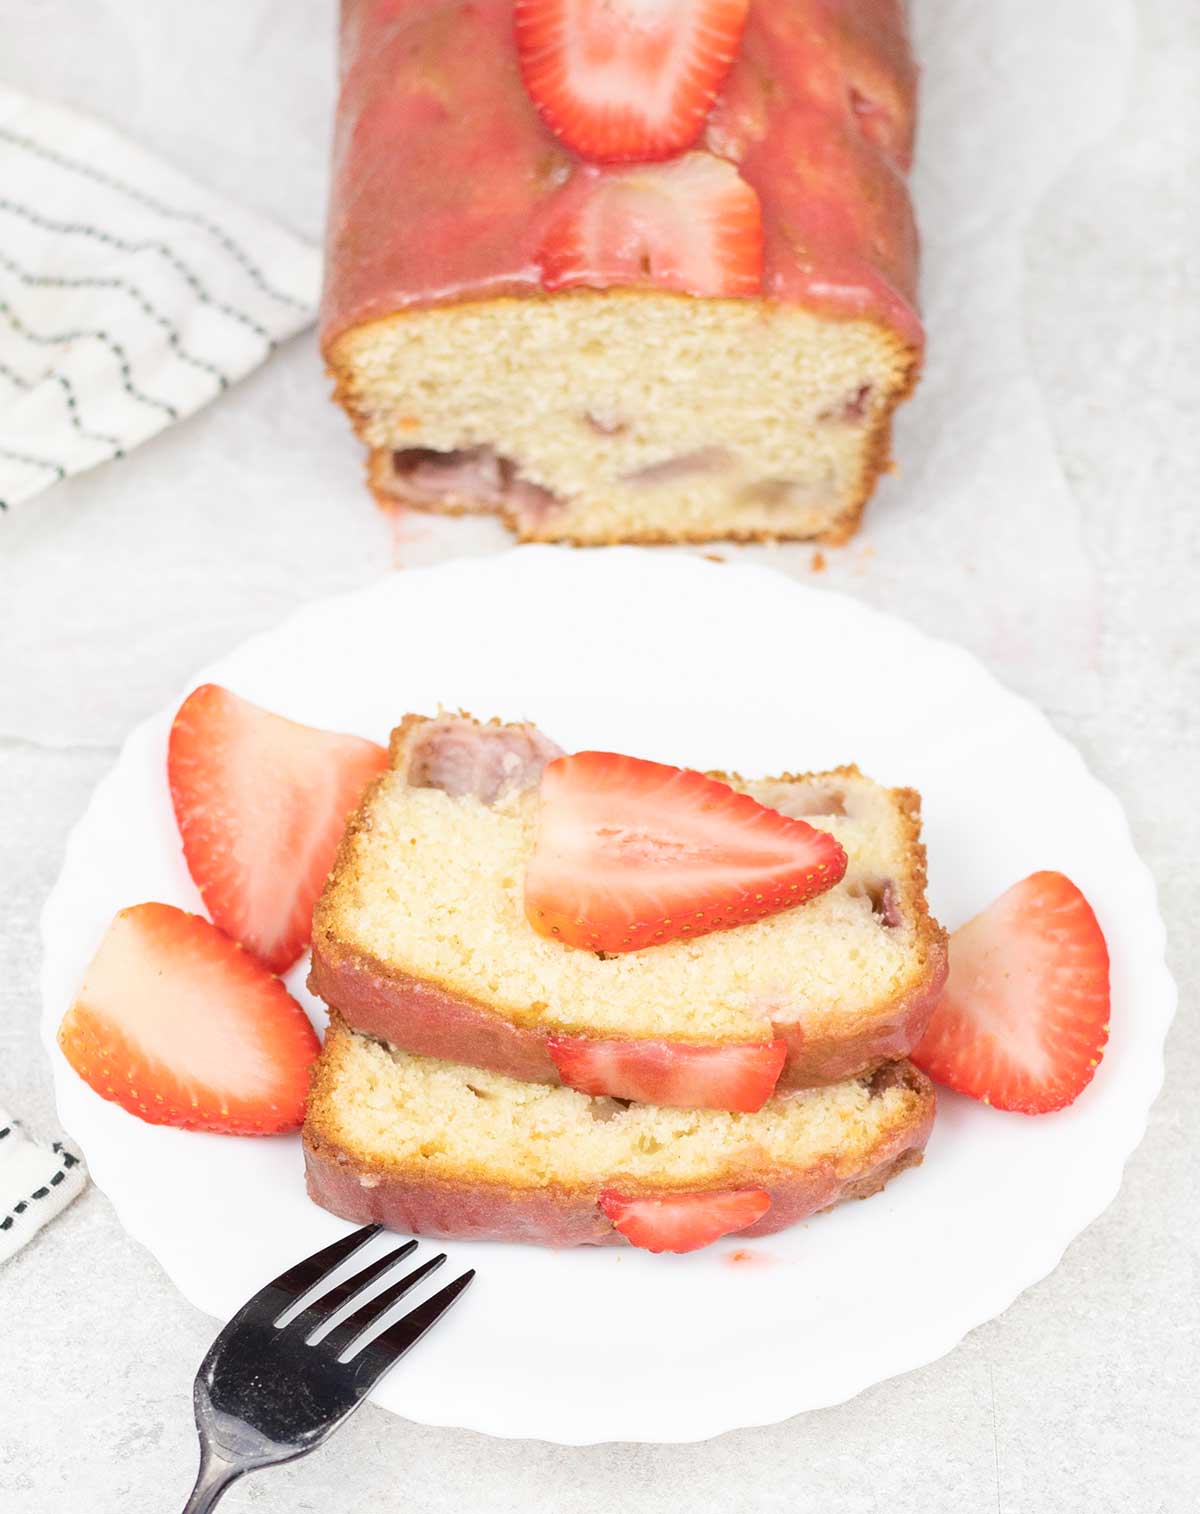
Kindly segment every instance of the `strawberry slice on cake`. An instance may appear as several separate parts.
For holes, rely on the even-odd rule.
[[[719,1108],[756,1113],[773,1093],[787,1056],[787,1043],[781,1039],[758,1043],[699,1046],[656,1040],[595,1039],[583,1036],[549,1036],[546,1045],[562,1083],[581,1092],[671,1106]]]
[[[615,168],[580,167],[562,193],[537,255],[546,289],[643,285],[702,296],[752,296],[761,290],[763,260],[762,214],[757,196],[732,165],[704,152],[691,152],[671,162]]]
[[[563,142],[584,157],[598,161],[656,160],[671,157],[694,144],[706,115],[737,54],[749,7],[748,0],[515,0],[514,21],[518,57],[524,84],[544,121]]]
[[[613,1192],[601,1193],[599,1206],[616,1228],[632,1245],[654,1253],[670,1252],[680,1254],[699,1249],[726,1235],[743,1230],[760,1220],[771,1206],[770,1194],[761,1189],[745,1189],[729,1192],[703,1192],[679,1194],[668,1197],[625,1197]]]
[[[551,762],[542,775],[537,840],[525,874],[526,913],[535,930],[567,945],[610,954],[629,952],[744,925],[805,903],[838,883],[847,869],[846,851],[830,834],[764,805],[724,783],[694,771],[612,753],[584,752]]]

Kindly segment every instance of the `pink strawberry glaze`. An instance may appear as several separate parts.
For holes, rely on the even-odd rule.
[[[536,252],[577,160],[544,126],[523,88],[512,39],[512,0],[342,0],[341,93],[336,126],[321,335],[325,351],[349,328],[401,309],[541,291]],[[738,58],[697,145],[732,160],[760,197],[765,235],[764,295],[827,315],[876,318],[918,350],[923,337],[915,303],[917,241],[903,176],[911,153],[916,79],[898,0],[753,0]]]

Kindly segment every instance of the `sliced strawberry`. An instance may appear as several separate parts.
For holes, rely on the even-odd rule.
[[[525,909],[530,922],[540,933],[569,945],[609,953],[620,953],[747,924],[803,903],[835,885],[845,873],[846,854],[835,838],[798,819],[787,817],[701,773],[611,753],[585,752],[551,761],[542,774],[536,845],[525,876]]]
[[[563,192],[558,214],[552,214],[538,254],[545,289],[637,285],[703,296],[752,296],[761,290],[763,259],[762,217],[758,197],[730,163],[701,152],[691,152],[671,162],[614,169],[579,168]]]
[[[584,1093],[686,1108],[711,1108],[751,1112],[758,1111],[772,1094],[787,1055],[787,1044],[782,1040],[708,1047],[653,1040],[628,1041],[568,1036],[552,1036],[547,1046],[563,1083]]]
[[[387,751],[371,741],[303,726],[251,704],[216,684],[199,686],[183,703],[171,728],[168,750],[168,779],[187,866],[215,923],[277,973],[292,965],[310,940],[312,911],[333,862],[338,842],[366,784],[387,766]]]
[[[149,1123],[233,1134],[270,1134],[296,1129],[302,1122],[311,1063],[319,1051],[318,1038],[299,1004],[263,965],[203,918],[160,903],[147,903],[121,911],[112,922],[58,1031],[58,1042],[71,1067],[100,1095]]]
[[[922,1041],[910,1057],[936,1081],[998,1108],[1033,1114],[1059,1109],[1071,1103],[1091,1080],[1102,1057],[1109,1030],[1109,961],[1105,939],[1094,913],[1081,892],[1062,873],[1042,871],[1018,883],[951,936],[949,979]]]
[[[532,101],[551,130],[580,155],[598,161],[642,161],[670,158],[694,144],[710,106],[737,54],[750,0],[514,0],[515,35],[522,77]]]
[[[683,1253],[699,1249],[728,1234],[742,1230],[753,1224],[767,1212],[771,1203],[769,1194],[760,1188],[724,1192],[701,1192],[680,1194],[665,1198],[642,1198],[624,1197],[611,1191],[600,1193],[599,1206],[610,1221],[634,1246],[656,1253],[668,1252]]]

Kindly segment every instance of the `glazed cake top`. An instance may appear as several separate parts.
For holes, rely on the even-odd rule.
[[[322,325],[325,350],[348,328],[405,308],[538,292],[544,287],[537,251],[566,194],[594,167],[585,164],[545,126],[523,84],[514,37],[512,0],[342,0],[341,91],[336,127]],[[759,197],[763,232],[762,296],[837,317],[874,318],[919,349],[922,334],[915,304],[917,241],[904,179],[912,148],[916,72],[907,43],[901,0],[752,0],[737,55],[693,148],[730,162]]]

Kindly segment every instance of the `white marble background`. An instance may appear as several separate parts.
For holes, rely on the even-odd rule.
[[[1036,698],[1126,804],[1137,842],[1158,876],[1181,997],[1163,1091],[1117,1203],[1072,1246],[1057,1272],[943,1360],[834,1409],[692,1447],[610,1446],[570,1449],[412,1426],[368,1407],[317,1457],[242,1484],[226,1500],[228,1510],[625,1511],[788,1510],[790,1514],[1098,1514],[1182,1514],[1195,1508],[1200,1471],[1200,1214],[1197,1026],[1200,683],[1200,13],[1192,0],[1095,5],[1070,54],[1075,70],[1118,57],[1087,77],[1102,136],[1055,167],[1008,276],[1019,286],[1020,325],[996,349],[1027,354],[1060,470],[1052,505],[987,494],[968,517],[944,518],[946,490],[964,490],[961,444],[930,434],[934,392],[904,417],[898,452],[919,462],[885,485],[862,538],[829,558],[824,580],[971,647],[1010,685]],[[502,549],[506,538],[490,523],[416,522],[399,542],[356,487],[357,452],[328,401],[309,338],[300,338],[214,407],[118,464],[58,487],[0,524],[0,1098],[48,1136],[55,1118],[36,1030],[37,918],[67,832],[131,723],[167,700],[189,673],[304,601],[369,580],[383,567]],[[182,1506],[195,1463],[189,1385],[213,1327],[179,1298],[152,1259],[123,1235],[104,1197],[93,1189],[0,1274],[0,1507],[15,1514],[127,1514]],[[0,0],[0,81],[89,108],[208,182],[312,236],[319,234],[332,77],[333,1]],[[913,0],[925,60],[979,24],[972,0]],[[937,169],[962,149],[936,112],[923,121],[920,196],[932,206],[959,192]],[[1027,47],[1021,0],[994,0],[996,36]],[[999,65],[994,51],[962,66],[963,88],[985,92]],[[787,573],[809,574],[811,551],[747,549]],[[972,301],[945,269],[935,298]],[[1013,437],[1012,478],[1021,479],[1029,439]],[[961,395],[964,424],[989,400]],[[980,177],[1005,171],[1005,159],[976,163]],[[1054,91],[1021,111],[1055,108]]]

